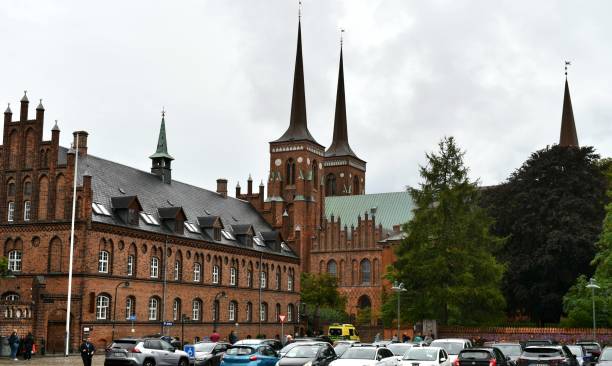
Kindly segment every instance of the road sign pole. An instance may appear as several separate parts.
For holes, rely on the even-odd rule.
[[[281,342],[285,341],[284,340],[284,325],[285,315],[279,315],[279,319],[281,323]]]

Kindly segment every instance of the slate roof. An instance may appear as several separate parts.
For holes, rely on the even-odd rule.
[[[230,197],[224,197],[215,192],[174,180],[169,184],[163,183],[159,177],[153,174],[91,155],[79,159],[78,185],[82,185],[82,176],[86,171],[92,175],[93,202],[104,205],[112,213],[111,197],[132,196],[137,196],[144,212],[150,214],[161,223],[159,215],[170,216],[176,215],[176,211],[182,208],[189,222],[198,227],[198,217],[220,216],[226,230],[231,232],[230,227],[234,225],[252,225],[256,234],[274,230],[257,211],[248,202]],[[171,232],[164,224],[157,226],[148,224],[140,218],[138,227],[124,223],[117,215],[108,216],[93,214],[93,221],[103,223],[140,229],[146,231],[211,241],[205,233],[193,233],[187,230],[182,234]],[[236,240],[227,240],[224,236],[221,241],[215,243],[257,251],[263,251],[294,258],[298,256],[286,247],[279,252],[269,247],[255,246],[246,248]],[[59,153],[59,162],[66,164],[67,148],[61,147]]]
[[[409,192],[393,192],[359,195],[325,197],[325,215],[329,220],[333,214],[335,220],[341,218],[342,226],[347,225],[348,229],[352,225],[357,227],[358,219],[359,214],[363,220],[366,211],[371,218],[372,215],[371,210],[375,208],[375,213],[376,225],[382,224],[383,230],[391,231],[394,225],[401,225],[411,220],[413,216],[413,210],[415,206]]]

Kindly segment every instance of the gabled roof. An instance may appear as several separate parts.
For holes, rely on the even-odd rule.
[[[266,242],[271,241],[275,241],[280,240],[280,233],[277,231],[269,231],[267,232],[261,232],[262,239]]]
[[[118,196],[114,197],[111,197],[111,207],[114,209],[128,209],[134,202],[136,203],[139,210],[142,210],[142,206],[138,200],[137,196]]]
[[[222,221],[219,216],[206,216],[202,217],[198,217],[197,220],[200,227],[205,228],[214,228],[212,227],[224,228]]]
[[[255,233],[251,224],[244,224],[242,225],[231,225],[234,235],[254,235]]]
[[[182,208],[183,207],[177,206],[179,207],[162,207],[158,208],[158,214],[159,218],[163,220],[167,219],[172,220],[177,218],[180,216],[187,218]]]
[[[405,191],[403,192],[393,192],[372,194],[345,196],[334,196],[325,198],[325,216],[329,219],[334,215],[334,220],[341,219],[342,226],[346,225],[349,229],[352,226],[358,227],[358,217],[364,218],[366,211],[370,217],[375,215],[376,225],[381,224],[384,230],[391,231],[394,225],[402,225],[412,219],[415,206],[409,192]]]

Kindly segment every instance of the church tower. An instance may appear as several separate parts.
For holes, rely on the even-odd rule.
[[[272,225],[277,228],[282,228],[283,234],[288,243],[299,255],[301,259],[301,269],[306,272],[309,267],[310,249],[313,238],[317,235],[320,226],[324,196],[320,186],[325,156],[324,147],[315,140],[309,131],[307,125],[301,33],[301,20],[298,24],[297,48],[295,66],[293,88],[289,126],[285,133],[277,140],[270,142],[270,172],[268,181],[267,202],[270,206],[270,220]]]
[[[332,143],[325,153],[325,176],[323,180],[324,188],[326,196],[361,195],[365,193],[365,184],[366,162],[360,159],[351,148],[348,139],[345,94],[343,64],[343,60],[342,43],[341,42],[338,80],[335,113],[333,137]]]
[[[564,97],[563,103],[562,116],[560,136],[559,145],[565,147],[574,147],[579,148],[578,140],[572,106],[570,95],[569,87],[567,77],[567,62],[566,64],[566,75]]]
[[[171,184],[171,163],[174,159],[168,152],[165,127],[165,111],[162,111],[162,118],[156,151],[154,154],[149,157],[152,161],[151,173],[159,176],[164,183]]]

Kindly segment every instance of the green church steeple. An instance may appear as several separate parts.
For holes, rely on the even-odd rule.
[[[168,153],[166,134],[165,127],[165,110],[162,110],[162,118],[159,136],[158,139],[157,148],[155,153],[149,157],[152,161],[151,173],[160,176],[163,182],[169,184],[171,183],[171,161],[175,159]]]

